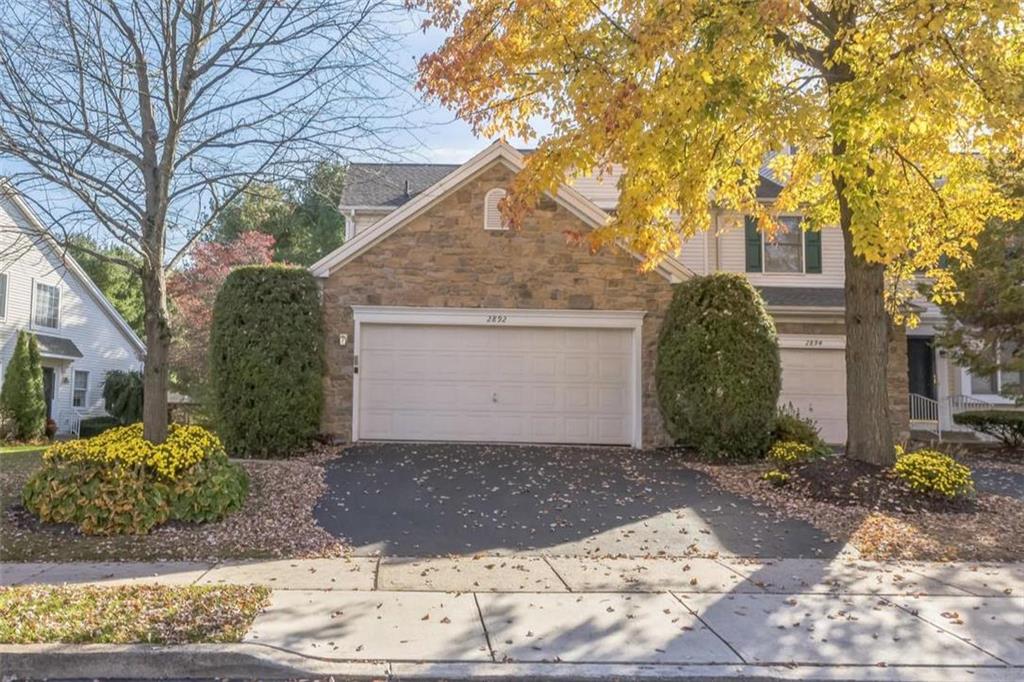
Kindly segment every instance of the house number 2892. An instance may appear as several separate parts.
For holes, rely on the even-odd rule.
[[[507,323],[508,319],[507,315],[494,314],[486,316],[486,324],[503,324]]]

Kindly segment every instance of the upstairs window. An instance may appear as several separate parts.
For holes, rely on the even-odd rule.
[[[484,230],[504,231],[509,229],[499,210],[498,204],[507,194],[506,190],[499,188],[494,188],[487,192],[485,196],[484,207]]]
[[[771,240],[766,240],[757,227],[756,219],[748,215],[745,219],[746,264],[746,272],[781,274],[818,274],[822,273],[821,233],[817,231],[803,231],[800,217],[782,217],[778,219],[782,227]]]
[[[87,403],[87,399],[89,375],[87,371],[76,370],[74,373],[73,396],[73,407],[84,407]]]
[[[60,287],[37,282],[35,283],[34,300],[33,325],[37,327],[55,329],[59,327],[60,311]]]

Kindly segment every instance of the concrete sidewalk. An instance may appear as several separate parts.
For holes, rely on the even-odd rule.
[[[896,564],[803,560],[755,561],[704,559],[591,559],[531,557],[474,559],[333,559],[219,563],[2,565],[0,575],[4,583],[186,584],[259,583],[274,587],[270,606],[258,617],[240,648],[311,663],[306,674],[336,674],[370,664],[404,667],[406,677],[444,669],[443,677],[508,677],[528,668],[530,677],[660,676],[681,679],[807,679],[1024,680],[1024,565]],[[3,646],[6,661],[24,661],[25,651]],[[81,647],[63,653],[82,657]]]

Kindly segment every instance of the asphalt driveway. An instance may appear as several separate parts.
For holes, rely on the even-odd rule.
[[[669,454],[620,448],[450,444],[377,443],[355,445],[327,465],[328,490],[314,511],[320,526],[351,543],[357,555],[424,556],[521,553],[584,556],[688,556],[721,554],[742,556],[831,558],[841,548],[804,521],[777,521],[770,512],[740,497],[718,490],[708,479]]]

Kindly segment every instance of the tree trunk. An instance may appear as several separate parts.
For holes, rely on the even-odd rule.
[[[853,252],[849,208],[841,197],[840,202],[841,224],[845,246],[845,292],[847,415],[848,436],[846,454],[855,459],[881,466],[890,466],[896,461],[890,416],[887,379],[889,328],[889,319],[884,303],[885,269],[882,264],[868,262]]]
[[[170,331],[166,301],[166,283],[162,267],[153,268],[146,266],[142,273],[145,314],[144,320],[146,349],[147,353],[144,368],[144,384],[143,425],[144,437],[152,443],[161,443],[165,441],[168,433],[168,404],[167,399],[169,379],[168,362],[170,343]]]

